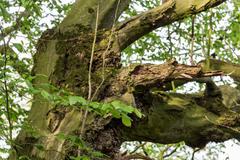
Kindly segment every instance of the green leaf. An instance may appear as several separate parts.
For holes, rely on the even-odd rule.
[[[132,113],[134,111],[134,107],[127,105],[120,101],[114,101],[110,103],[115,107],[113,108],[115,108],[120,110],[126,113]]]
[[[122,117],[122,122],[125,126],[130,127],[131,127],[131,118],[125,114],[123,114]]]
[[[23,52],[23,48],[22,44],[18,43],[13,43],[13,45],[19,52]]]
[[[51,97],[49,93],[44,90],[41,90],[40,94],[41,92],[41,94],[45,99],[49,99]]]
[[[75,105],[73,104],[80,103],[82,105],[86,105],[87,103],[87,102],[83,97],[75,96],[69,96],[68,98],[70,106],[71,105]]]
[[[0,16],[4,18],[2,19],[7,22],[11,19],[11,18],[10,14],[11,15],[7,10],[7,5],[1,2],[0,5]]]
[[[134,112],[135,113],[137,117],[142,118],[143,114],[137,109],[135,107]]]
[[[94,151],[91,153],[93,157],[104,157],[105,155],[103,153],[96,151]]]
[[[114,108],[116,109],[120,108],[120,105],[121,107],[120,101],[112,101],[111,103]]]
[[[113,117],[117,118],[121,118],[121,116],[120,112],[114,109],[113,109],[109,112],[111,113]]]
[[[111,110],[112,109],[112,105],[108,103],[104,103],[101,108],[101,110],[105,112]]]
[[[86,156],[82,156],[81,159],[82,160],[90,160],[90,158]]]
[[[129,105],[123,105],[122,107],[124,108],[121,108],[121,110],[127,113],[132,113],[133,112],[135,108]]]
[[[99,104],[101,103],[96,102],[93,102],[89,103],[89,105],[90,106],[95,109],[99,109],[101,105]]]

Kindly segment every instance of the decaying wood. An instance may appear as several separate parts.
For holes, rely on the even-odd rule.
[[[124,68],[115,76],[111,82],[111,86],[108,89],[109,94],[112,93],[112,95],[119,93],[123,93],[127,91],[131,86],[135,90],[141,90],[145,91],[153,88],[157,88],[161,90],[172,90],[171,82],[176,83],[176,87],[192,81],[198,81],[197,79],[199,78],[223,75],[223,72],[219,70],[203,72],[201,65],[195,66],[191,66],[182,64],[178,64],[176,61],[172,61],[162,64],[158,65],[148,64],[133,64],[128,67]]]

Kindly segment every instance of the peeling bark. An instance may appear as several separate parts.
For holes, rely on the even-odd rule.
[[[128,67],[121,70],[113,79],[111,87],[108,88],[108,94],[112,95],[116,95],[116,93],[123,93],[127,91],[130,87],[134,88],[134,91],[139,92],[149,90],[153,88],[156,88],[164,91],[172,89],[171,82],[177,83],[175,86],[182,85],[191,81],[199,81],[198,78],[223,75],[223,72],[219,70],[203,72],[201,65],[195,66],[191,66],[179,64],[175,61],[171,61],[164,64],[157,65],[149,64],[145,64],[141,65],[139,64],[131,65]]]

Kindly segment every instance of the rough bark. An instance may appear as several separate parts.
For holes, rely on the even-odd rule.
[[[235,138],[239,139],[239,106],[237,102],[239,102],[240,91],[229,86],[223,86],[217,87],[214,83],[202,77],[225,74],[231,72],[233,77],[238,78],[239,65],[224,62],[213,59],[210,62],[210,67],[207,67],[205,61],[200,62],[198,66],[192,66],[180,65],[175,62],[168,63],[161,65],[136,65],[132,70],[126,69],[122,70],[114,80],[109,90],[112,93],[121,93],[118,98],[129,103],[132,103],[131,99],[125,98],[126,92],[134,96],[135,104],[147,116],[141,120],[134,118],[133,125],[131,128],[125,127],[118,124],[119,128],[121,132],[120,137],[125,141],[132,141],[136,140],[156,142],[165,144],[170,143],[175,143],[184,140],[187,145],[194,147],[203,147],[210,141],[221,142],[234,137]],[[167,92],[163,91],[172,89],[170,85],[173,80],[177,85],[181,85],[190,81],[196,81],[200,83],[206,83],[206,89],[204,93],[192,94],[180,94],[172,92]],[[132,92],[130,93],[128,87],[133,87]]]
[[[195,14],[224,2],[224,0],[197,0],[187,1],[171,0],[156,8],[141,14],[115,26],[113,34],[111,28],[117,3],[120,2],[117,17],[122,13],[130,1],[124,1],[112,0],[107,4],[102,1],[94,0],[84,1],[78,0],[72,10],[59,27],[46,31],[39,40],[33,72],[36,77],[33,85],[51,91],[44,83],[49,83],[86,98],[88,91],[88,70],[94,34],[94,29],[96,10],[99,1],[100,10],[99,27],[95,48],[92,73],[92,88],[93,92],[101,85],[103,60],[105,64],[105,80],[94,100],[105,102],[113,100],[120,100],[136,107],[144,113],[145,117],[141,119],[132,116],[133,122],[132,127],[124,127],[118,119],[100,117],[94,113],[89,113],[87,119],[82,138],[86,141],[87,145],[112,157],[117,153],[122,142],[136,140],[142,140],[167,144],[182,141],[193,147],[202,147],[210,141],[220,142],[232,138],[239,138],[239,118],[234,101],[229,102],[230,94],[239,95],[239,91],[235,89],[227,90],[225,85],[224,93],[210,80],[205,77],[215,76],[232,73],[233,78],[238,79],[239,65],[234,65],[235,72],[232,72],[232,64],[212,60],[210,64],[218,63],[218,68],[213,65],[207,66],[203,61],[196,66],[181,65],[174,61],[159,65],[140,65],[136,64],[126,68],[122,68],[120,63],[121,51],[137,39],[158,27],[164,26],[181,19],[191,14]],[[82,123],[83,111],[70,107],[53,105],[39,95],[35,95],[31,111],[30,110],[28,121],[34,132],[30,132],[26,130],[21,131],[16,140],[16,152],[17,156],[25,155],[35,159],[68,159],[71,155],[76,156],[79,149],[73,146],[69,147],[70,143],[65,139],[58,140],[57,135],[61,133],[79,136]],[[206,92],[192,95],[179,94],[171,92],[173,82],[177,87],[190,81],[196,81],[200,83],[206,83]],[[41,144],[45,150],[39,150],[36,144]]]
[[[209,8],[214,7],[226,1],[227,0],[170,0],[165,3],[144,13],[131,18],[122,23],[118,25],[116,30],[117,32],[118,40],[120,48],[123,49],[133,42],[135,41],[144,35],[148,33],[157,28],[168,25],[174,22],[175,21],[180,20],[190,15],[191,14],[196,14],[200,12],[204,11]]]

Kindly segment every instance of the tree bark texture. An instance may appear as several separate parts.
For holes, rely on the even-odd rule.
[[[88,94],[88,82],[89,64],[94,36],[94,29],[97,13],[99,17],[97,36],[94,53],[91,73],[92,77],[92,95],[96,95],[93,99],[94,101],[107,102],[114,100],[119,100],[138,108],[145,116],[140,119],[132,115],[132,127],[123,126],[120,120],[111,117],[103,118],[92,112],[88,114],[82,137],[89,147],[106,154],[112,159],[119,150],[121,144],[125,141],[147,141],[165,144],[185,141],[187,145],[194,147],[204,147],[209,141],[221,142],[233,138],[239,139],[240,118],[237,103],[240,93],[237,89],[227,86],[217,87],[208,77],[230,74],[237,81],[240,75],[240,66],[216,60],[210,60],[210,67],[204,60],[195,66],[180,64],[173,60],[160,65],[146,64],[133,64],[127,67],[121,67],[121,51],[139,38],[155,29],[169,24],[173,22],[216,6],[224,2],[224,0],[170,0],[162,5],[131,18],[123,22],[113,23],[128,6],[131,0],[109,0],[106,4],[105,0],[76,0],[69,14],[59,26],[44,32],[39,41],[34,59],[34,66],[33,73],[36,77],[33,85],[51,92],[51,89],[43,84],[50,83],[60,89],[64,89],[77,95],[87,98]],[[28,119],[28,123],[32,128],[31,132],[26,129],[22,130],[16,140],[16,156],[26,155],[33,159],[67,159],[71,156],[75,156],[79,153],[78,148],[69,145],[68,140],[58,139],[56,135],[60,134],[80,136],[84,111],[70,107],[53,105],[39,95],[35,95]],[[206,84],[206,92],[195,94],[183,94],[172,92],[172,82],[176,87],[192,81]],[[38,144],[42,145],[45,150],[39,150]],[[104,72],[104,80],[101,79]],[[99,7],[99,13],[96,12]]]

